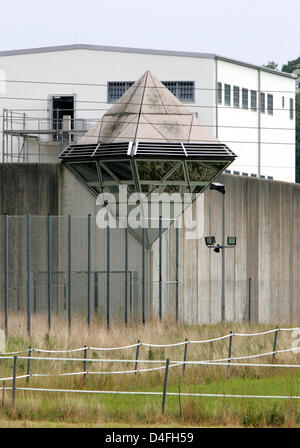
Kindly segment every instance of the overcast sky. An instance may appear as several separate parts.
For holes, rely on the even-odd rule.
[[[260,65],[272,60],[278,63],[280,69],[284,63],[300,56],[300,0],[215,0],[211,1],[195,0],[79,0],[15,0],[11,2],[0,0],[1,12],[0,37],[0,50],[6,50],[55,45],[61,45],[78,43],[159,49],[204,52],[212,53]]]

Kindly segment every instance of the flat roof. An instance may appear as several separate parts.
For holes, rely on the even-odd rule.
[[[42,53],[62,51],[78,50],[83,49],[83,50],[115,52],[132,53],[169,56],[173,56],[197,58],[202,58],[219,60],[244,66],[251,68],[257,69],[277,75],[287,77],[292,79],[296,79],[296,75],[288,73],[270,69],[250,63],[245,62],[222,56],[211,53],[194,52],[170,50],[164,50],[150,49],[126,47],[85,44],[72,44],[68,45],[64,45],[32,48],[23,49],[0,51],[0,57]]]

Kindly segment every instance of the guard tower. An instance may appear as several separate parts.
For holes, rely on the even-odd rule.
[[[128,193],[142,193],[141,197],[148,198],[151,193],[190,193],[193,202],[208,186],[211,182],[233,162],[236,156],[226,145],[218,141],[202,124],[151,72],[146,71],[103,116],[97,125],[92,128],[75,144],[69,145],[59,156],[62,162],[90,191],[96,197],[103,192],[109,192],[117,195],[120,185],[126,185]],[[157,238],[157,233],[148,230],[148,243],[150,244]]]

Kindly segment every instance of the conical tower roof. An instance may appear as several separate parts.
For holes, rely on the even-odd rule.
[[[213,133],[206,129],[193,113],[186,108],[157,78],[154,74],[147,70],[102,117],[99,123],[88,131],[79,141],[78,145],[88,145],[127,142],[147,142],[176,143],[180,142],[191,143],[211,143],[218,142]]]

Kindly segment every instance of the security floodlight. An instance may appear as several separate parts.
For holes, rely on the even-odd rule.
[[[216,248],[215,246],[213,250],[215,251],[213,252],[219,253],[221,248],[223,249],[223,247],[219,245],[216,245]]]
[[[215,243],[215,237],[213,236],[209,236],[205,237],[205,242],[208,247],[213,246]]]
[[[227,245],[230,246],[236,246],[236,237],[234,236],[228,236],[227,239]]]
[[[225,186],[223,184],[219,183],[211,183],[210,188],[212,190],[216,190],[223,194],[225,194]]]

